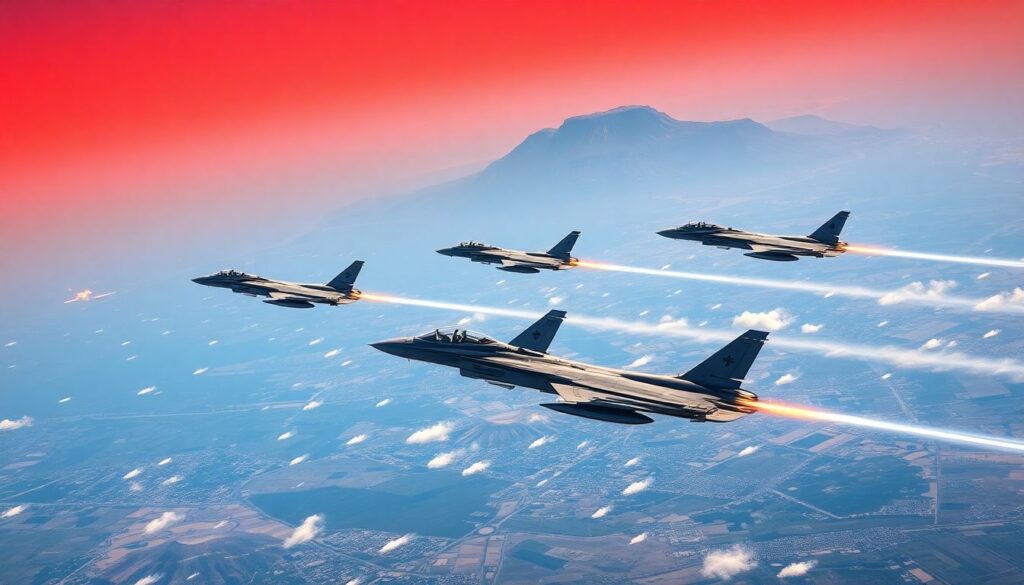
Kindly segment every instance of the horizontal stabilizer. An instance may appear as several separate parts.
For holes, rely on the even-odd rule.
[[[734,389],[739,388],[768,336],[768,332],[749,330],[737,338],[689,371],[679,377],[685,380],[710,388]]]
[[[546,353],[560,325],[566,316],[566,312],[561,310],[552,310],[512,340],[511,345],[539,352]]]
[[[347,268],[328,283],[326,285],[338,291],[349,292],[353,289],[354,283],[364,263],[363,261],[355,261]]]

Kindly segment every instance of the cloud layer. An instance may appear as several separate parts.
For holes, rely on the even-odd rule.
[[[0,431],[12,431],[33,425],[34,420],[32,417],[26,416],[22,416],[21,418],[12,420],[10,419],[4,419],[0,420]]]

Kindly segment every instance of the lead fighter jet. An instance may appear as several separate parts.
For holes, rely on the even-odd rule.
[[[564,359],[546,352],[566,314],[563,310],[552,310],[509,343],[505,343],[463,330],[436,330],[417,337],[397,338],[371,344],[374,348],[396,356],[458,368],[462,376],[479,379],[504,388],[522,386],[557,396],[561,400],[540,405],[555,411],[585,418],[624,424],[644,424],[654,422],[647,414],[661,414],[689,419],[695,422],[730,422],[755,411],[757,395],[739,387],[769,334],[761,331],[749,330],[689,371],[679,376],[659,375],[613,369]]]
[[[325,285],[287,282],[256,276],[233,270],[220,271],[212,275],[196,278],[192,281],[202,285],[230,289],[234,292],[254,296],[267,296],[265,303],[288,308],[312,308],[314,303],[337,305],[353,303],[360,298],[361,291],[354,288],[354,283],[363,265],[363,261],[356,261]]]
[[[667,238],[698,241],[705,245],[726,249],[735,248],[750,250],[744,256],[773,261],[797,261],[799,256],[822,257],[837,256],[845,251],[846,243],[839,240],[839,236],[849,215],[849,211],[841,211],[808,236],[782,236],[756,233],[724,227],[704,222],[691,222],[677,228],[663,230],[656,233]]]
[[[463,242],[456,246],[437,250],[439,254],[451,257],[463,257],[475,262],[491,264],[501,264],[497,268],[504,271],[520,273],[538,273],[541,269],[552,270],[564,270],[576,266],[578,260],[570,255],[573,247],[581,232],[573,231],[547,252],[525,252],[492,246],[473,241]]]

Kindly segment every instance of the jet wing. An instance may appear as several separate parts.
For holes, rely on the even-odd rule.
[[[584,389],[579,387],[556,383],[552,383],[551,385],[562,400],[566,402],[575,404],[599,401],[606,397],[606,395]]]
[[[274,291],[268,294],[269,297],[274,300],[295,301],[309,301],[310,299],[306,297],[292,295],[287,293]]]

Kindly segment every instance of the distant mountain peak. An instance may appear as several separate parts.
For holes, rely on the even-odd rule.
[[[766,126],[777,131],[816,136],[821,136],[854,133],[883,133],[888,131],[872,126],[859,125],[831,120],[822,117],[814,114],[804,114],[766,122]]]

